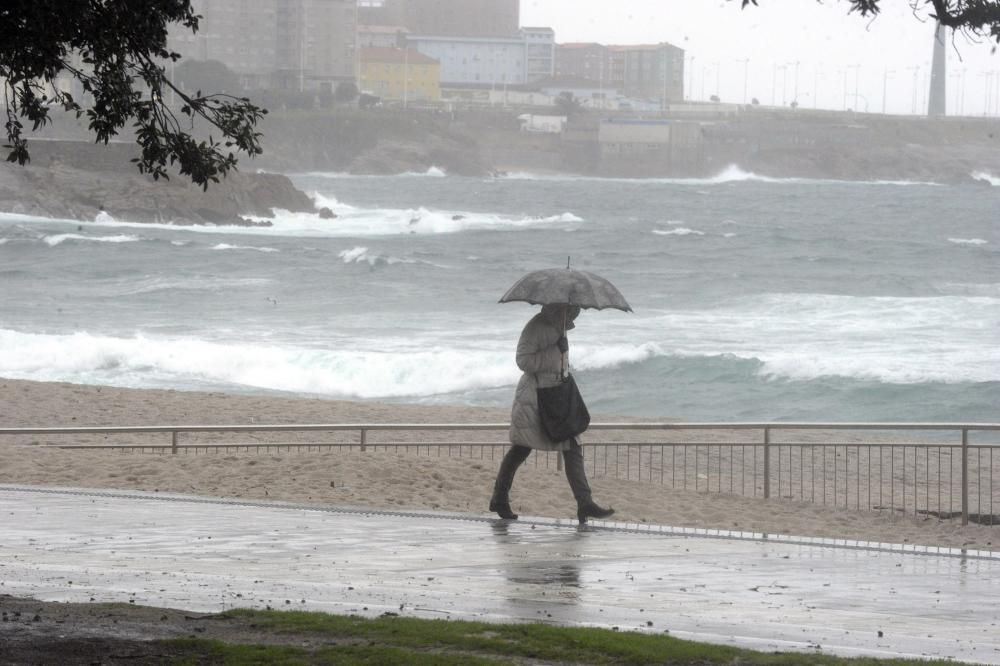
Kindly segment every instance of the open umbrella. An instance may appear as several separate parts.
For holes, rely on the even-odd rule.
[[[500,303],[520,301],[538,305],[557,304],[575,305],[581,308],[599,309],[612,308],[630,312],[632,308],[617,288],[606,279],[593,273],[568,268],[534,270],[519,279],[500,299]]]
[[[617,288],[606,279],[593,273],[571,269],[568,261],[566,268],[543,269],[530,272],[519,279],[500,299],[500,303],[519,301],[537,305],[563,304],[598,310],[609,308],[632,312],[632,308]],[[561,375],[565,376],[567,356],[563,353]],[[564,316],[563,325],[563,335],[565,335],[566,323]]]

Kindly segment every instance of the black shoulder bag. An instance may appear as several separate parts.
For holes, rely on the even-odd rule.
[[[572,374],[566,373],[558,384],[551,387],[537,388],[538,410],[542,429],[553,442],[561,442],[574,437],[586,431],[590,423],[590,415]]]

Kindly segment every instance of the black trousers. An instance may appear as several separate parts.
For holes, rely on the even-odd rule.
[[[582,449],[574,437],[569,450],[562,452],[566,477],[578,505],[590,502],[592,495],[586,475]],[[509,493],[517,470],[532,452],[532,448],[517,445],[513,445],[504,456],[494,486],[493,500],[502,503],[509,503]]]

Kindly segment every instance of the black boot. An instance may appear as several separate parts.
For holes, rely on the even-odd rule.
[[[489,506],[489,510],[498,514],[502,519],[511,520],[516,520],[519,516],[513,512],[510,505],[509,494],[517,469],[521,465],[531,452],[530,448],[515,445],[510,448],[502,461],[498,472]]]
[[[518,515],[513,512],[508,499],[504,498],[495,498],[490,500],[489,510],[498,514],[500,518],[508,520],[514,520],[518,519]]]
[[[604,519],[609,517],[616,512],[612,507],[603,508],[591,500],[578,504],[578,519],[581,524],[586,523],[588,518],[593,518]]]

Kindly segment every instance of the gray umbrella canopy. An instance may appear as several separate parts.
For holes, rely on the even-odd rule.
[[[499,302],[521,301],[539,305],[554,304],[571,304],[582,308],[599,309],[612,308],[630,312],[632,308],[616,287],[604,278],[589,272],[566,268],[555,268],[533,271],[520,278],[503,296]]]

